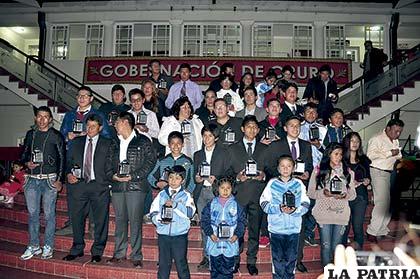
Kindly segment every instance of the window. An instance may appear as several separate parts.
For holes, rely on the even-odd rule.
[[[89,24],[87,25],[86,42],[86,55],[87,57],[94,56],[102,56],[103,54],[103,44],[104,30],[104,26],[99,24]]]
[[[346,46],[345,29],[343,25],[328,25],[326,26],[325,27],[325,39],[326,57],[329,58],[346,58]]]
[[[69,35],[69,29],[68,25],[53,25],[52,27],[51,44],[52,48],[51,57],[52,60],[62,60],[67,59],[68,55]]]
[[[239,56],[241,52],[241,46],[240,42],[241,34],[241,29],[240,25],[200,25],[194,24],[192,25],[184,25],[184,31],[183,54],[185,56]]]
[[[293,28],[293,57],[312,57],[312,26],[306,25],[294,25]]]
[[[264,57],[271,57],[272,55],[272,26],[270,25],[254,25],[253,30],[253,56]]]
[[[155,56],[169,56],[170,54],[170,25],[153,25],[153,36],[152,55]]]
[[[115,56],[132,56],[133,48],[133,25],[131,24],[126,24],[122,25],[116,25],[115,34]]]
[[[383,47],[383,26],[378,26],[380,25],[376,26],[365,26],[365,41],[368,40],[372,41],[373,47],[379,48],[382,49]]]

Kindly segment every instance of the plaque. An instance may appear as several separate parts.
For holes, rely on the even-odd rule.
[[[345,186],[343,181],[337,176],[334,176],[330,181],[330,193],[333,194],[341,194],[343,192],[344,186]]]
[[[270,126],[266,128],[265,133],[265,138],[271,141],[275,139],[276,135],[276,129],[271,126]]]
[[[168,182],[170,167],[166,167],[163,171],[159,179],[161,181],[163,181]]]
[[[295,207],[296,207],[295,196],[289,189],[288,191],[283,194],[283,205],[284,205],[290,208]]]
[[[147,117],[146,113],[142,110],[137,114],[136,120],[136,124],[142,125],[146,125],[147,121]]]
[[[161,89],[165,89],[167,88],[167,84],[166,80],[162,79],[160,79],[158,84],[158,88]]]
[[[172,222],[173,216],[173,207],[168,205],[164,204],[162,208],[161,216],[161,220],[164,222]]]
[[[310,127],[309,132],[309,137],[310,141],[318,140],[320,137],[319,128],[315,126],[311,126],[313,127]]]
[[[118,112],[116,111],[111,111],[108,115],[108,123],[110,126],[114,126],[115,123],[118,117]]]
[[[225,94],[223,98],[226,102],[228,106],[232,104],[232,96],[228,93],[226,94]]]
[[[129,175],[130,173],[130,166],[127,160],[122,160],[124,161],[120,162],[118,170],[118,176],[121,177],[125,177]]]
[[[219,224],[217,228],[217,237],[222,240],[224,239],[225,240],[230,238],[231,236],[231,228],[227,223],[223,221],[224,222],[219,223]]]
[[[191,133],[191,124],[188,120],[184,120],[181,124],[181,132],[184,136],[192,134]]]
[[[209,178],[211,174],[211,168],[210,164],[205,161],[200,164],[200,170],[199,175],[203,178]]]
[[[217,117],[212,113],[210,113],[208,117],[209,122],[217,119]]]
[[[352,131],[351,128],[346,125],[343,125],[342,128],[342,136],[343,138]]]
[[[76,119],[73,124],[73,130],[72,128],[73,133],[74,133],[78,134],[83,132],[84,128],[83,126],[83,122],[77,119]]]
[[[81,179],[82,177],[82,171],[79,165],[76,164],[72,167],[71,171],[72,175],[76,177],[77,179]]]
[[[32,156],[31,161],[35,164],[39,164],[43,163],[43,155],[42,151],[37,148],[35,148],[32,153]]]
[[[225,132],[225,143],[226,141],[229,145],[230,144],[235,142],[235,134],[233,130],[229,127],[225,130],[224,134]]]
[[[305,163],[299,158],[297,158],[295,162],[295,166],[294,175],[302,175],[305,171]]]
[[[245,175],[248,176],[253,177],[258,176],[257,163],[256,161],[251,158],[252,159],[248,159],[248,161],[246,163],[245,171]]]

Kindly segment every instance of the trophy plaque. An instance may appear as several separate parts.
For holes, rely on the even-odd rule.
[[[225,222],[220,222],[217,228],[217,237],[222,240],[225,240],[230,238],[231,236],[231,229],[229,225]]]
[[[118,112],[116,111],[111,111],[108,115],[108,123],[110,126],[114,126],[115,123],[118,117]]]
[[[210,164],[205,161],[203,162],[202,162],[200,166],[200,170],[199,175],[203,178],[209,178],[211,173],[211,168]]]
[[[257,163],[256,161],[251,158],[252,159],[248,159],[247,163],[246,161],[245,174],[246,176],[253,177],[258,176]]]
[[[334,176],[330,181],[330,193],[333,194],[341,194],[343,191],[344,187],[344,183],[338,176]]]
[[[169,177],[169,173],[170,167],[166,167],[163,171],[159,179],[160,181],[164,181],[167,182]]]
[[[231,144],[235,142],[235,134],[231,128],[229,127],[225,130],[224,134],[225,132],[225,142],[229,144]]]
[[[191,133],[191,124],[188,120],[184,120],[181,124],[181,132],[184,136],[192,134]]]
[[[79,134],[83,132],[84,128],[83,130],[83,122],[77,119],[73,122],[73,130],[72,128],[73,133]]]
[[[309,132],[309,137],[310,141],[318,140],[320,137],[319,128],[315,126],[311,126],[313,127],[310,127]]]
[[[210,113],[208,117],[208,120],[209,122],[217,119],[215,115],[213,114],[215,113]]]
[[[290,190],[283,194],[283,205],[284,205],[290,208],[295,207],[296,207],[295,196]]]
[[[265,133],[265,138],[271,141],[275,139],[276,135],[276,130],[271,126],[270,126],[266,128]]]
[[[136,124],[142,125],[146,125],[147,121],[147,117],[146,113],[142,110],[137,114],[136,120]]]
[[[226,94],[225,94],[223,98],[226,102],[228,106],[232,104],[232,96],[228,93]]]
[[[158,88],[161,89],[167,89],[167,84],[166,80],[162,79],[160,79],[158,84]]]
[[[342,138],[343,138],[352,131],[351,128],[346,125],[343,125],[342,128]]]
[[[37,148],[35,148],[32,153],[32,156],[31,161],[35,164],[39,164],[43,163],[43,155],[42,151]]]
[[[164,204],[162,208],[161,217],[162,222],[172,222],[173,216],[173,207],[168,205]]]
[[[71,171],[72,175],[76,177],[77,179],[81,179],[82,177],[82,171],[79,165],[76,164],[72,167]]]
[[[299,158],[297,158],[295,162],[295,166],[294,175],[302,175],[305,171],[305,163]]]
[[[127,177],[130,173],[130,166],[127,160],[122,160],[124,161],[120,162],[118,170],[118,176],[121,177]]]

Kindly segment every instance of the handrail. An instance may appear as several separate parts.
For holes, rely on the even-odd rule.
[[[47,65],[62,75],[61,78],[65,79],[64,80],[77,88],[84,85],[74,78],[70,76],[50,63],[44,60],[41,61],[38,56],[34,55],[28,55],[5,40],[1,38],[0,39],[0,43],[4,44],[25,57],[26,58],[34,62],[42,67],[44,67],[43,63]],[[96,99],[102,103],[104,103],[108,102],[108,100],[96,92],[92,90],[92,93]]]

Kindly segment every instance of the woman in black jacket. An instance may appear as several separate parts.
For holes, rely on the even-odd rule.
[[[343,159],[350,168],[355,173],[356,187],[356,191],[357,195],[355,200],[349,202],[351,210],[351,218],[349,224],[343,237],[343,244],[346,245],[348,238],[348,234],[350,230],[350,224],[352,225],[354,234],[355,246],[357,250],[363,250],[364,238],[363,224],[364,222],[366,209],[368,204],[368,192],[367,187],[371,181],[370,171],[369,167],[371,162],[369,158],[363,153],[361,137],[357,132],[350,132],[343,140],[344,150],[343,155]]]

